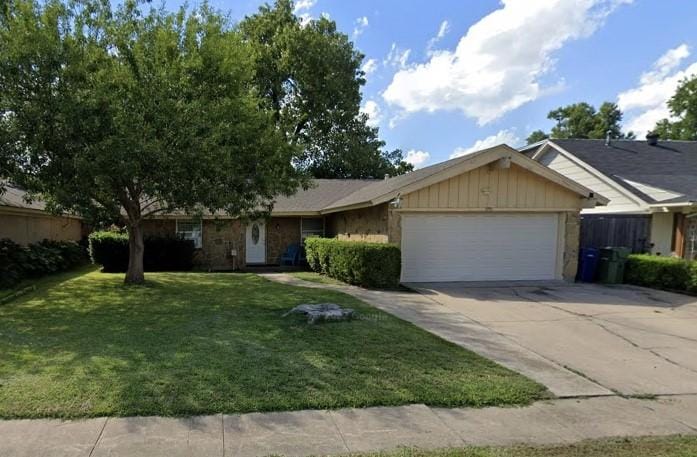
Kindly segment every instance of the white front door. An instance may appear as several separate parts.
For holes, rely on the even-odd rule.
[[[247,224],[246,233],[246,264],[262,264],[266,263],[266,238],[265,221],[254,221]]]
[[[558,214],[496,214],[405,214],[402,218],[402,282],[475,281],[498,280],[547,280],[557,278],[558,226]]]

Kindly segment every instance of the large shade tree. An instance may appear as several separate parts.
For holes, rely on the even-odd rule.
[[[686,140],[694,141],[697,140],[697,75],[682,81],[674,94],[667,103],[671,115],[671,119],[664,119],[658,122],[654,131],[663,139]]]
[[[547,118],[557,122],[548,134],[541,130],[533,131],[527,139],[527,143],[531,144],[550,137],[561,139],[571,138],[604,139],[609,134],[612,138],[625,139],[634,139],[633,132],[623,133],[621,122],[623,114],[616,104],[609,102],[602,103],[598,109],[587,103],[581,102],[557,108],[549,112]]]
[[[302,153],[295,161],[296,166],[319,178],[364,178],[400,174],[413,169],[404,160],[400,150],[384,151],[385,143],[378,138],[378,128],[368,126],[368,117],[360,112],[361,88],[365,83],[364,74],[360,69],[364,56],[354,48],[347,35],[338,31],[335,22],[325,17],[304,22],[293,13],[292,0],[277,0],[273,6],[263,5],[256,14],[244,18],[238,26],[244,38],[253,48],[257,84],[264,99],[266,108],[273,112],[275,121],[290,143],[300,146]]]
[[[9,0],[0,5],[0,124],[2,172],[20,185],[47,198],[53,210],[73,211],[88,216],[114,217],[121,214],[128,223],[130,253],[126,283],[143,282],[143,219],[157,212],[175,208],[192,213],[203,211],[223,211],[234,216],[267,212],[275,195],[293,192],[304,180],[292,163],[301,148],[286,140],[287,131],[278,129],[278,112],[264,109],[267,94],[258,94],[258,52],[220,15],[205,6],[194,11],[170,13],[128,0],[114,10],[108,0],[57,1]]]

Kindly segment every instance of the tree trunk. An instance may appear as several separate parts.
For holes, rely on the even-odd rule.
[[[128,225],[129,236],[129,255],[128,268],[126,273],[125,282],[127,284],[142,284],[144,281],[144,266],[143,262],[144,246],[143,234],[141,222],[133,223]]]

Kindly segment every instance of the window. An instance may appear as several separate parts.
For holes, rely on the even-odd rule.
[[[184,239],[193,240],[194,242],[195,248],[200,249],[202,246],[202,224],[200,220],[181,220],[177,219],[176,224],[176,234]]]
[[[301,243],[305,244],[304,243],[305,238],[312,236],[324,236],[324,218],[301,218]]]

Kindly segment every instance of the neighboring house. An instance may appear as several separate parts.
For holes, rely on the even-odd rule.
[[[647,251],[659,255],[671,255],[694,259],[697,255],[697,141],[658,141],[655,136],[649,136],[646,141],[626,140],[552,139],[520,149],[522,153],[610,199],[608,206],[582,210],[582,245],[624,245],[636,251]]]
[[[34,200],[28,204],[26,200],[26,192],[17,187],[6,184],[6,192],[0,195],[0,239],[7,238],[24,245],[48,239],[55,240],[68,240],[79,241],[84,236],[82,219],[70,215],[60,216],[52,215],[46,211],[44,202],[40,200]]]
[[[281,255],[290,244],[300,244],[306,236],[332,236],[340,239],[400,243],[402,252],[402,281],[528,280],[574,278],[576,273],[580,209],[606,203],[605,199],[587,188],[520,154],[505,144],[395,177],[382,180],[317,180],[312,188],[277,200],[269,219],[255,221],[209,216],[196,220],[172,214],[158,216],[145,223],[145,234],[178,234],[194,240],[199,250],[197,261],[207,269],[231,269],[264,264],[278,264]]]

